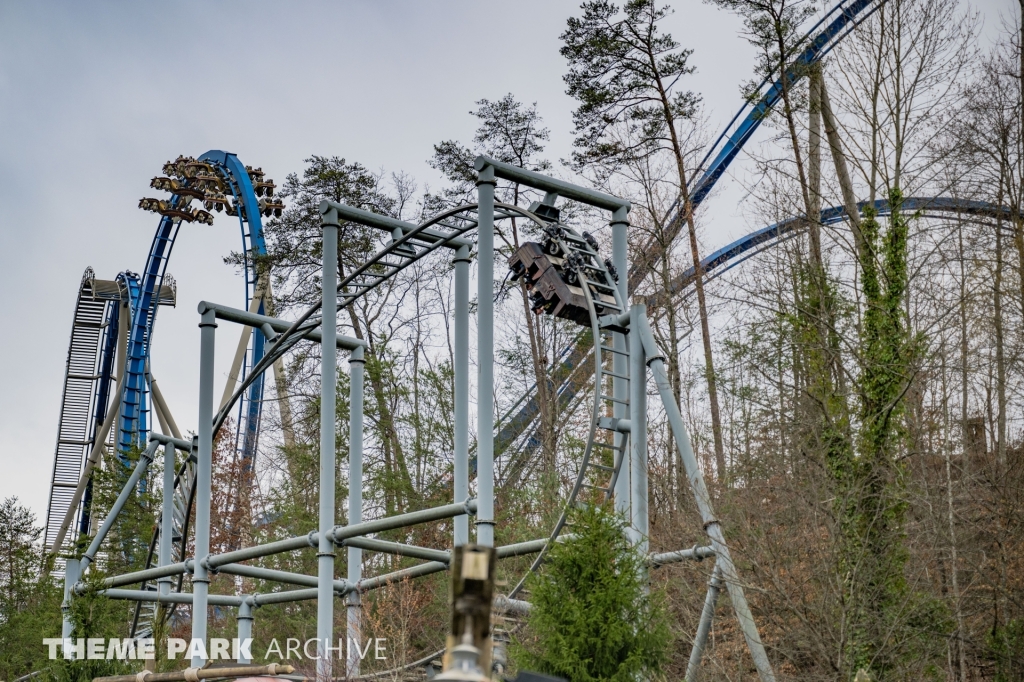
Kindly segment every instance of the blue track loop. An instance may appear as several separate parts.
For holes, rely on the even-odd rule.
[[[118,450],[124,452],[147,437],[150,421],[147,406],[148,389],[147,369],[160,289],[181,222],[179,217],[162,216],[151,245],[145,268],[136,283],[137,294],[133,296],[125,370],[125,380],[118,423]],[[250,256],[254,252],[261,255],[266,254],[259,204],[247,170],[234,154],[212,149],[197,159],[211,165],[228,186],[237,206],[245,257],[245,300],[247,309],[254,293],[257,279],[256,265]],[[245,419],[245,430],[252,433],[249,455],[254,453],[262,391],[261,377],[250,392]],[[250,363],[261,357],[264,344],[262,332],[255,330]],[[172,194],[169,204],[180,209],[189,203],[190,197]]]
[[[256,264],[250,257],[254,253],[259,256],[267,255],[267,250],[263,234],[260,209],[250,177],[244,166],[234,154],[218,151],[210,151],[200,157],[200,161],[214,163],[225,179],[229,181],[236,203],[245,209],[238,214],[243,241],[247,247],[243,253],[246,279],[246,309],[250,305],[252,297],[256,294],[258,279]],[[244,400],[240,401],[236,437],[236,449],[240,448],[243,462],[243,473],[248,474],[257,446],[264,377],[260,375],[254,382]],[[248,373],[249,369],[264,357],[266,338],[261,330],[253,329],[250,350],[241,379]],[[257,314],[267,314],[265,299],[260,301]]]

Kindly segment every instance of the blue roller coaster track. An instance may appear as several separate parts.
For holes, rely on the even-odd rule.
[[[118,448],[122,451],[145,439],[148,427],[146,416],[146,380],[152,334],[157,310],[155,295],[162,283],[181,221],[180,217],[166,215],[161,217],[142,275],[129,333],[125,383],[118,422]],[[257,274],[255,264],[249,260],[252,253],[266,255],[266,247],[263,238],[259,204],[248,172],[234,154],[213,150],[199,157],[198,161],[207,163],[215,169],[228,186],[235,201],[243,210],[237,211],[241,230],[245,257],[246,287],[246,308],[248,308],[256,285]],[[257,421],[262,387],[261,382],[253,387],[249,402],[249,414],[243,415],[246,420]],[[185,208],[193,197],[187,194],[173,194],[169,202],[174,209]],[[254,334],[253,350],[255,361],[262,357],[263,334],[258,330]]]
[[[46,527],[47,545],[66,535],[69,512],[78,513],[78,532],[88,533],[91,483],[77,505],[69,491],[79,485],[86,457],[96,442],[112,398],[118,373],[117,350],[119,332],[125,334],[125,353],[119,407],[111,445],[121,457],[136,444],[144,441],[154,421],[150,409],[150,356],[158,304],[173,302],[173,291],[167,269],[182,221],[195,214],[187,209],[190,202],[204,197],[186,180],[177,184],[165,206],[140,276],[126,270],[116,277],[116,292],[110,283],[97,282],[89,269],[80,290],[68,361]],[[212,149],[195,160],[217,173],[226,197],[234,201],[227,209],[238,217],[242,237],[245,283],[245,306],[248,310],[259,285],[256,258],[267,253],[261,218],[262,208],[247,167],[232,153]],[[256,451],[263,392],[263,377],[257,377],[239,404],[236,446],[245,462],[250,462]],[[264,356],[265,340],[261,330],[254,330],[241,376]],[[265,313],[265,297],[261,297],[256,313]]]
[[[801,217],[788,219],[760,229],[746,235],[702,259],[701,266],[706,282],[716,278],[766,249],[773,247],[799,234],[807,228],[808,222]],[[901,210],[908,214],[914,214],[924,217],[951,217],[962,216],[1011,219],[1013,214],[1009,207],[978,201],[939,197],[908,197],[903,200]],[[675,277],[665,292],[660,292],[649,300],[652,304],[661,297],[674,297],[682,292],[695,281],[695,270],[692,266]],[[819,221],[822,226],[831,226],[845,222],[848,217],[845,207],[832,207],[822,211]],[[858,212],[862,214],[869,206],[873,207],[875,214],[880,216],[889,215],[891,207],[887,200],[877,200],[873,202],[857,202]]]
[[[809,74],[810,67],[818,63],[857,26],[879,9],[885,0],[855,0],[849,3],[840,2],[817,22],[798,45],[807,45],[779,78],[772,82],[766,77],[758,87],[759,98],[744,105],[737,113],[709,149],[699,166],[706,169],[691,188],[691,201],[695,210],[708,195],[750,138],[782,98],[785,89],[793,86]],[[683,220],[677,201],[669,210],[669,214],[676,214],[672,222]],[[825,28],[815,34],[824,24]]]

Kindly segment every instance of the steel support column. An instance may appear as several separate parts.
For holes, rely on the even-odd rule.
[[[250,658],[244,656],[240,653],[244,647],[245,640],[252,640],[252,632],[254,619],[253,610],[253,605],[249,603],[247,598],[243,597],[237,613],[237,635],[240,647],[237,663],[242,664],[248,664],[252,662]]]
[[[628,207],[619,207],[614,210],[611,223],[612,239],[612,262],[619,275],[617,286],[622,301],[628,306],[628,245],[627,241],[628,221]],[[630,494],[630,476],[632,468],[629,464],[628,435],[624,433],[615,433],[613,437],[615,446],[615,457],[624,461],[614,463],[618,470],[613,493],[615,511],[629,521],[635,514],[631,507]],[[612,390],[616,401],[613,406],[613,418],[618,419],[626,419],[632,411],[631,406],[624,403],[630,398],[629,381],[618,377],[614,377]],[[627,349],[627,335],[615,332],[613,336],[613,346],[621,352],[613,353],[613,372],[621,377],[628,376],[630,371],[628,357],[624,354]],[[633,542],[637,540],[631,521],[626,529]]]
[[[166,442],[164,448],[164,461],[160,539],[158,561],[158,567],[168,566],[171,562],[173,527],[173,507],[175,468],[176,462],[174,445],[170,442]],[[161,595],[168,595],[174,580],[171,576],[165,576],[158,579],[159,591]]]
[[[487,165],[478,168],[477,190],[478,194],[478,304],[477,308],[478,402],[477,456],[478,466],[477,478],[478,494],[477,543],[490,548],[494,545],[493,450],[493,428],[494,424],[493,393],[494,388],[493,365],[494,340],[493,297],[495,175],[493,166]]]
[[[722,584],[722,575],[720,566],[716,563],[708,585],[708,590],[687,667],[685,682],[697,682],[700,674],[700,665],[713,620],[716,604]]]
[[[338,242],[339,225],[336,211],[330,209],[323,217],[322,268],[321,377],[320,426],[319,522],[317,611],[317,649],[318,653],[317,676],[319,680],[330,680],[332,673],[331,660],[326,650],[333,637],[333,590],[335,553],[333,545],[328,536],[334,525],[335,505],[336,436],[337,334],[336,322],[337,310]]]
[[[453,495],[455,504],[464,501],[469,497],[469,278],[470,250],[468,246],[462,246],[456,252],[454,263],[454,383],[454,475]],[[454,547],[469,543],[469,519],[465,515],[454,518]]]
[[[640,336],[640,321],[646,317],[646,305],[633,305],[630,310],[629,358],[630,418],[630,453],[629,468],[631,519],[631,524],[637,535],[636,541],[642,554],[647,554],[649,533],[647,423],[646,358]]]
[[[64,598],[61,606],[62,614],[62,638],[65,643],[70,639],[73,632],[73,622],[71,616],[71,607],[74,596],[74,587],[80,577],[80,564],[78,559],[67,559],[65,567]],[[67,649],[65,648],[65,658],[70,657]]]
[[[349,526],[356,526],[362,522],[362,499],[363,413],[364,353],[363,348],[357,348],[350,354],[350,408],[349,499],[348,520]],[[361,596],[358,589],[354,589],[347,595],[347,636],[349,642],[361,642]],[[362,548],[350,545],[347,549],[347,578],[350,585],[357,586],[362,577]],[[347,675],[351,678],[359,675],[359,657],[351,651],[347,659]]]
[[[204,310],[200,303],[201,315],[200,329],[201,336],[199,390],[198,443],[196,483],[196,514],[194,543],[196,560],[193,573],[192,639],[200,641],[205,645],[207,635],[209,572],[205,563],[210,551],[210,527],[213,433],[215,336],[217,325],[214,310]],[[206,663],[198,653],[192,657],[191,665],[195,668],[202,667]]]

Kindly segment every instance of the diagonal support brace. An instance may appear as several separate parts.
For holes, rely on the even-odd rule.
[[[641,341],[670,425],[681,462],[685,470],[708,536],[717,556],[717,565],[721,568],[739,624],[756,668],[762,682],[775,682],[774,672],[764,648],[734,565],[719,522],[714,513],[710,495],[690,443],[679,407],[674,398],[666,370],[664,360],[657,347],[646,316],[638,319]]]

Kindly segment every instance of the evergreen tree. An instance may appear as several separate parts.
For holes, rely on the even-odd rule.
[[[661,671],[667,659],[670,632],[660,594],[647,591],[645,558],[626,537],[623,523],[608,506],[593,505],[578,509],[573,516],[573,537],[552,547],[541,571],[530,579],[528,585],[533,606],[529,619],[530,641],[517,643],[513,653],[520,667],[537,670],[576,682],[612,680],[622,682],[651,677]]]
[[[641,249],[639,256],[654,264],[668,248],[685,223],[687,227],[701,327],[717,472],[719,479],[727,477],[721,420],[701,262],[686,154],[682,124],[695,118],[700,97],[679,87],[681,79],[695,71],[688,63],[692,50],[682,48],[660,25],[669,12],[668,7],[658,7],[653,0],[629,0],[621,8],[605,0],[596,0],[582,4],[583,17],[569,19],[560,53],[569,61],[569,72],[564,76],[568,94],[580,102],[573,114],[576,136],[573,158],[575,167],[608,176],[629,163],[668,152],[677,172],[678,218],[670,222],[663,236]]]
[[[482,99],[476,102],[477,109],[470,113],[480,121],[469,148],[451,139],[435,145],[430,165],[442,173],[451,184],[440,196],[428,197],[428,206],[433,210],[475,201],[476,172],[473,165],[476,156],[483,155],[536,172],[550,172],[552,164],[542,156],[550,134],[534,104],[527,106],[519,101],[510,93],[497,100]],[[554,475],[559,438],[560,407],[556,388],[565,377],[553,361],[560,324],[551,318],[538,317],[532,313],[526,280],[521,279],[515,284],[503,283],[497,297],[504,300],[513,287],[519,291],[517,306],[523,310],[528,343],[518,343],[512,350],[499,353],[499,358],[519,371],[529,369],[533,375],[540,418],[538,431],[541,453],[541,472],[550,478]],[[505,225],[496,226],[495,260],[504,268],[508,258],[528,238],[538,239],[538,229],[530,222],[513,218]],[[516,205],[529,204],[530,198],[539,198],[536,191],[515,182],[499,181],[495,191],[498,201]],[[572,209],[563,207],[563,221]]]

